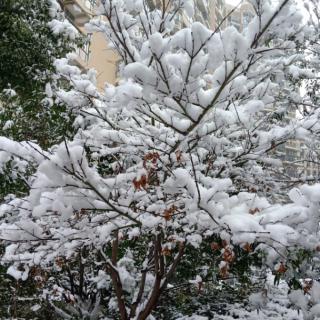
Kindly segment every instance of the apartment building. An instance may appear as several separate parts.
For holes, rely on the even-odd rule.
[[[315,157],[307,146],[302,141],[295,139],[291,139],[270,152],[272,156],[282,160],[284,168],[284,174],[290,177],[294,178],[314,176],[318,176],[320,172],[320,166],[314,161]],[[227,18],[227,25],[231,25],[238,29],[241,33],[243,30],[250,22],[254,17],[255,13],[251,5],[246,1],[245,1]],[[286,114],[283,120],[287,124],[297,116],[295,110],[289,110]],[[228,15],[234,8],[234,6],[227,4],[225,6],[225,11]]]
[[[194,7],[195,10],[193,20],[198,21],[207,26],[207,27],[211,27],[211,22],[210,24],[211,18],[211,12],[210,3],[213,1],[207,0],[195,0],[194,3],[195,6]]]
[[[227,12],[227,8],[226,5],[225,0],[194,0],[194,5],[195,13],[193,19],[194,21],[198,21],[205,25],[209,28],[216,29],[218,25],[222,22]],[[222,28],[226,26],[226,22],[222,26]]]
[[[225,0],[194,0],[194,15],[192,19],[184,14],[177,16],[176,21],[177,28],[182,28],[187,26],[194,21],[198,21],[200,22],[209,28],[213,28],[217,25],[216,22],[216,15],[222,16],[225,8]],[[151,9],[157,8],[161,8],[162,4],[162,0],[146,0],[149,5]]]
[[[248,27],[247,26],[254,17],[255,14],[253,8],[249,2],[245,1],[243,1],[239,7],[229,16],[228,15],[227,21],[227,25],[231,25],[235,27],[239,32],[242,32],[244,28]],[[235,7],[229,4],[226,4],[226,10],[225,10],[227,14],[231,12],[234,8]]]
[[[94,13],[95,8],[98,4],[98,0],[59,0],[60,5],[64,11],[67,18],[77,29],[81,33],[88,36],[88,42],[81,48],[77,49],[78,58],[73,62],[81,68],[85,70],[86,69],[94,68],[97,72],[97,82],[98,88],[102,90],[107,82],[112,84],[116,83],[117,65],[118,58],[115,52],[109,48],[102,33],[98,33],[88,34],[85,29],[85,24],[90,20]]]
[[[310,177],[316,177],[318,178],[320,174],[320,161],[319,163],[320,155],[320,143],[314,143],[310,146],[308,146],[304,144],[301,146],[301,150],[304,161],[303,162],[304,170],[304,174],[307,178]]]
[[[220,25],[227,13],[227,7],[225,1],[226,0],[209,0],[209,13],[210,11],[209,20],[209,24],[212,29],[215,29]],[[222,28],[226,27],[226,22],[221,25]]]
[[[319,155],[320,147],[318,143],[318,145],[308,146],[302,141],[297,139],[291,139],[281,146],[277,148],[276,155],[283,161],[284,169],[284,173],[290,177],[295,178],[308,178],[312,177],[316,178],[319,177],[320,171]]]

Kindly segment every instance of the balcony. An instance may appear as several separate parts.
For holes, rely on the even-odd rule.
[[[97,5],[97,0],[61,0],[59,1],[65,12],[68,19],[78,26],[82,26],[89,21],[92,15],[94,7]]]

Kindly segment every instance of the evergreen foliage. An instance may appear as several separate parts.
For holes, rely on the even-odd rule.
[[[54,61],[72,51],[84,41],[81,37],[72,37],[59,33],[55,34],[50,26],[51,20],[58,18],[61,13],[55,12],[50,0],[3,0],[0,4],[0,32],[1,36],[0,49],[0,99],[1,103],[0,118],[0,134],[14,139],[18,141],[31,140],[35,141],[45,148],[61,140],[63,136],[70,134],[72,119],[65,106],[57,101],[47,100],[46,89],[50,91],[50,84],[57,85],[58,80],[55,71]],[[59,86],[69,85],[60,80]]]

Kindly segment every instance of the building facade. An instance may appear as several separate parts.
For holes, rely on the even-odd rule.
[[[99,89],[103,90],[106,82],[113,84],[115,84],[117,79],[117,65],[118,57],[114,51],[108,45],[102,33],[95,32],[97,33],[88,34],[85,29],[85,24],[90,20],[94,13],[95,8],[97,5],[98,0],[59,0],[60,5],[64,11],[67,18],[80,33],[87,36],[88,42],[81,48],[77,48],[76,52],[78,56],[74,63],[84,70],[92,68],[97,71],[97,84]]]
[[[249,2],[245,1],[243,1],[236,10],[235,10],[228,16],[227,21],[227,25],[231,25],[235,27],[239,32],[242,32],[244,28],[246,28],[255,15],[253,8]],[[234,8],[235,7],[229,4],[226,4],[226,14],[229,14]]]
[[[316,150],[320,150],[317,146],[308,146],[298,139],[290,139],[283,144],[278,146],[276,149],[271,152],[273,157],[277,158],[282,160],[284,169],[282,178],[287,179],[285,177],[301,179],[307,179],[313,177],[318,177],[320,173],[320,164],[316,161],[319,159],[320,151],[318,155]],[[232,25],[241,33],[254,17],[255,13],[252,7],[248,1],[243,1],[239,7],[227,18],[227,25]],[[286,123],[288,123],[296,118],[296,110],[288,110],[283,120]],[[226,14],[230,13],[235,7],[226,3],[225,8]]]
[[[216,29],[220,24],[223,29],[226,25],[226,23],[222,23],[223,20],[227,13],[227,7],[225,1],[226,0],[209,0],[209,13],[210,11],[209,20],[209,24],[211,28],[212,29]]]

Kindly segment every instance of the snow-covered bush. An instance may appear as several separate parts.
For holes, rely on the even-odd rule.
[[[95,73],[82,74],[75,66],[68,65],[68,57],[56,61],[56,67],[61,76],[72,80],[73,90],[56,90],[53,94],[70,107],[77,115],[75,126],[79,128],[73,139],[54,146],[45,152],[35,145],[26,143],[16,149],[14,143],[0,142],[4,155],[14,152],[16,159],[28,157],[36,167],[36,172],[29,180],[30,188],[28,196],[11,198],[0,209],[2,220],[0,236],[7,245],[2,261],[10,265],[9,274],[23,281],[29,274],[43,287],[43,296],[59,315],[65,318],[95,319],[102,317],[143,320],[151,318],[164,294],[189,283],[199,294],[209,283],[236,276],[249,281],[252,266],[272,269],[278,278],[296,279],[297,267],[310,274],[305,257],[316,256],[318,245],[319,206],[316,195],[319,186],[304,186],[289,193],[292,203],[285,205],[275,202],[285,186],[278,175],[282,167],[281,161],[275,158],[274,149],[289,139],[312,137],[316,124],[306,117],[283,123],[276,116],[286,112],[290,99],[299,95],[299,89],[290,79],[295,62],[302,59],[295,51],[296,43],[306,40],[301,15],[291,0],[267,1],[251,0],[256,16],[242,34],[233,27],[211,30],[197,22],[175,32],[175,17],[183,12],[192,14],[192,1],[174,0],[150,11],[147,1],[104,0],[97,11],[98,17],[91,21],[89,29],[103,33],[121,58],[118,86],[108,85],[102,94],[95,88]],[[295,266],[297,252],[305,254]],[[305,70],[295,68],[296,73],[306,75]]]

